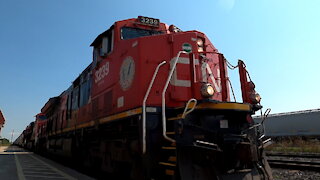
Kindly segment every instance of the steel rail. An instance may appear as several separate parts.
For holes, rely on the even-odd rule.
[[[313,161],[309,161],[293,160],[274,159],[273,159],[268,159],[268,161],[271,167],[276,168],[294,169],[305,170],[319,171],[320,169],[320,162]]]
[[[307,153],[295,154],[287,153],[271,152],[266,152],[266,155],[269,157],[287,157],[291,158],[289,157],[296,158],[310,158],[319,159],[320,162],[320,154],[318,153]]]

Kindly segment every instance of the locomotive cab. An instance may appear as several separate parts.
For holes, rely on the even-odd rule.
[[[131,107],[137,107],[141,105],[141,100],[144,96],[154,70],[158,63],[164,60],[168,61],[160,70],[154,85],[155,90],[151,91],[150,98],[148,102],[151,106],[157,106],[161,105],[161,92],[168,74],[172,68],[175,59],[178,58],[176,69],[173,73],[166,98],[168,101],[167,106],[171,107],[184,106],[185,102],[192,98],[201,99],[209,99],[221,101],[229,101],[227,79],[225,78],[226,68],[225,64],[218,64],[223,61],[223,57],[203,33],[196,31],[188,31],[186,32],[171,30],[169,26],[160,22],[158,19],[142,17],[117,22],[106,31],[98,36],[91,45],[94,47],[93,54],[93,73],[94,79],[93,98],[103,91],[108,91],[112,94],[114,107],[110,107],[110,111],[120,112]],[[180,57],[176,57],[180,51],[191,52],[193,57],[186,53],[180,54]],[[130,96],[134,94],[137,96]]]

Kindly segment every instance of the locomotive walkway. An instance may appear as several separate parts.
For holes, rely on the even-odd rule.
[[[94,179],[79,173],[69,168],[63,166],[50,160],[33,153],[20,148],[16,146],[0,146],[0,180],[39,180],[43,179],[50,180],[92,180]]]

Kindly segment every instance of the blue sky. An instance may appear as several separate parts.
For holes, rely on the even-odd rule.
[[[123,1],[89,0],[1,0],[0,6],[0,108],[7,120],[1,136],[10,138],[10,133],[13,129],[17,133],[15,139],[31,121],[50,97],[56,96],[69,87],[71,83],[87,65],[91,62],[92,50],[89,46],[96,36],[108,28],[114,21],[137,17],[139,15],[158,18],[168,24],[174,24],[183,30],[199,30],[205,33],[231,63],[236,64],[238,58],[244,60],[258,91],[262,97],[262,104],[266,108],[270,107],[273,113],[299,110],[320,108],[319,84],[317,80],[320,76],[320,57],[319,53],[320,31],[320,14],[318,10],[320,6],[320,1],[312,0],[308,1],[292,0],[262,0],[258,1],[248,0],[194,0],[174,1],[166,0],[154,2],[150,1]],[[237,72],[229,73],[237,93],[237,100],[241,100]]]

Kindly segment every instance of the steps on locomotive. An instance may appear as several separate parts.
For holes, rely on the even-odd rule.
[[[162,166],[164,170],[164,174],[169,177],[169,176],[174,177],[177,173],[176,174],[177,166],[177,159],[176,144],[175,142],[171,142],[167,141],[163,144],[162,148],[163,158],[163,160],[158,164]],[[176,139],[175,125],[177,122],[177,120],[179,120],[182,118],[180,114],[176,117],[168,118],[167,121],[167,130],[166,135],[171,138],[174,139]]]
[[[160,164],[164,169],[164,171],[165,175],[170,176],[174,176],[176,171],[177,161],[176,152],[176,148],[175,143],[172,143],[171,146],[163,146],[162,149],[163,153],[166,154],[166,155],[163,162],[159,162],[159,166]]]
[[[175,137],[176,133],[175,130],[177,129],[175,129],[177,121],[182,119],[182,114],[177,115],[179,116],[168,118],[167,121],[167,125],[166,130],[167,128],[166,135],[169,137],[173,139],[177,139]]]
[[[177,139],[175,138],[176,134],[176,131],[175,133],[176,129],[176,124],[178,121],[183,119],[182,116],[182,114],[177,115],[176,117],[172,117],[167,119],[167,130],[166,135],[171,138],[173,139]]]
[[[175,132],[171,131],[173,132],[166,132],[167,135],[175,135]]]
[[[166,120],[170,121],[173,121],[182,119],[182,114],[177,115],[179,116],[169,118]]]

